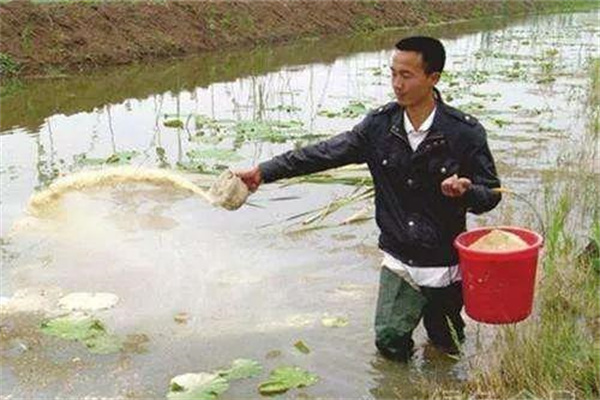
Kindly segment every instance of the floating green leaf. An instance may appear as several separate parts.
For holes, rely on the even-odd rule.
[[[91,336],[105,333],[105,329],[102,323],[98,320],[93,319],[89,316],[77,315],[68,315],[70,316],[59,317],[42,323],[41,328],[42,332],[46,334],[68,340],[83,340]]]
[[[174,128],[183,128],[184,126],[184,122],[178,119],[172,119],[170,120],[164,121],[163,124],[165,127]]]
[[[137,151],[123,151],[112,154],[106,158],[90,158],[84,153],[74,155],[73,158],[74,163],[78,165],[92,166],[96,166],[106,164],[126,164],[130,162],[133,158],[139,154]]]
[[[106,354],[119,351],[123,345],[119,337],[107,333],[105,328],[101,321],[97,320],[85,315],[69,315],[43,322],[41,326],[41,331],[45,334],[58,337],[66,340],[79,341],[83,343],[92,353],[101,354]]]
[[[327,117],[328,118],[335,118],[339,116],[341,114],[336,112],[328,110],[322,110],[318,112],[318,115]]]
[[[302,122],[298,121],[241,121],[235,125],[234,130],[237,136],[245,140],[250,140],[267,141],[277,143],[281,143],[307,133],[302,130]]]
[[[58,304],[62,308],[73,310],[92,311],[110,308],[114,306],[119,300],[118,296],[112,293],[100,292],[73,292],[60,298]]]
[[[292,367],[281,367],[272,371],[268,380],[260,384],[258,388],[259,392],[264,395],[270,395],[283,393],[292,388],[299,388],[315,384],[319,380],[318,376],[302,369],[298,367],[290,366]]]
[[[122,348],[122,341],[118,336],[109,334],[102,334],[100,335],[95,335],[84,339],[83,342],[91,353],[100,354],[108,354],[112,353],[117,352]]]
[[[105,163],[110,164],[125,164],[130,162],[134,157],[138,155],[138,151],[132,150],[134,151],[125,151],[117,152],[109,156],[105,161]]]
[[[366,113],[368,110],[365,104],[361,102],[357,101],[352,101],[352,102],[342,110],[342,117],[349,118],[354,118],[362,115]]]
[[[303,126],[303,122],[296,120],[291,120],[287,121],[274,121],[272,124],[273,127],[278,128],[284,129],[299,128]]]
[[[223,378],[216,374],[202,373],[187,373],[173,378],[170,383],[169,390],[167,394],[167,399],[172,400],[216,400],[218,396],[229,388],[229,383]]]
[[[218,375],[229,381],[248,378],[253,377],[258,375],[262,372],[262,368],[261,364],[256,361],[248,359],[237,359],[232,362],[232,367],[226,370],[218,371]]]
[[[501,119],[497,118],[499,119],[494,119],[493,122],[501,128],[505,126],[506,125],[510,124],[510,121],[505,120]]]
[[[309,354],[310,352],[310,350],[302,340],[298,340],[294,345],[295,348],[299,351],[304,354]]]
[[[323,317],[321,321],[323,326],[328,327],[336,328],[339,327],[344,327],[348,325],[349,323],[348,319],[344,317]]]
[[[211,118],[207,117],[203,115],[196,115],[194,119],[196,129],[208,128],[213,129],[219,129],[220,125],[219,122]]]
[[[336,112],[328,110],[323,110],[318,112],[318,115],[324,116],[330,118],[335,118],[339,117],[344,118],[355,118],[365,114],[368,110],[367,106],[363,103],[359,101],[352,101],[340,111],[342,112]]]
[[[84,153],[80,153],[82,154],[77,154],[73,156],[73,159],[74,163],[78,165],[95,166],[104,164],[106,160],[102,158],[90,158]]]

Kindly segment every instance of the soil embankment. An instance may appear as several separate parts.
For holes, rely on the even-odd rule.
[[[304,37],[368,32],[387,27],[415,26],[426,23],[437,23],[463,19],[546,11],[556,7],[556,2],[530,0],[518,1],[463,0],[457,1],[335,0],[170,1],[160,2],[76,2],[34,3],[19,0],[0,4],[0,63],[3,74],[25,75],[38,74],[51,75],[66,70],[85,70],[100,66],[126,64],[136,61],[185,55],[224,48],[249,46],[286,41]]]

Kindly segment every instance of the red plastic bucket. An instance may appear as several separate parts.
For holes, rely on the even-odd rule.
[[[516,227],[484,227],[462,233],[455,239],[454,244],[459,256],[459,266],[462,277],[462,289],[466,314],[476,321],[494,324],[502,324],[518,322],[528,317],[532,308],[535,280],[539,251],[543,241],[542,236],[533,231]],[[469,249],[469,245],[493,229],[498,229],[507,231],[517,235],[527,243],[530,247],[521,250],[504,252],[488,252]]]

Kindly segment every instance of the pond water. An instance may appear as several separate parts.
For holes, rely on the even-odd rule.
[[[135,166],[172,168],[203,185],[225,165],[242,169],[286,150],[353,127],[367,110],[393,100],[388,74],[392,46],[399,37],[418,32],[441,36],[448,50],[447,71],[439,87],[447,102],[476,116],[484,124],[504,185],[539,202],[545,188],[571,178],[563,172],[572,164],[582,165],[596,177],[599,172],[597,130],[590,135],[589,106],[591,75],[599,57],[597,13],[527,17],[518,21],[491,20],[399,31],[388,31],[365,37],[306,40],[291,45],[208,54],[183,60],[118,68],[66,79],[30,82],[0,102],[2,205],[2,263],[0,293],[3,301],[21,289],[52,298],[72,292],[111,292],[121,299],[114,308],[95,313],[110,330],[131,342],[119,354],[93,355],[80,344],[45,336],[39,333],[40,313],[3,314],[0,328],[1,396],[47,398],[85,397],[164,398],[171,377],[188,372],[215,371],[237,358],[253,358],[265,366],[262,376],[233,383],[221,398],[259,398],[256,388],[272,368],[295,364],[320,376],[318,384],[289,392],[281,398],[405,398],[418,395],[414,382],[425,380],[463,381],[469,375],[468,356],[457,362],[429,348],[421,326],[415,334],[417,346],[413,362],[403,366],[386,361],[375,352],[372,330],[380,257],[376,244],[378,231],[373,221],[341,226],[336,224],[368,203],[353,204],[325,220],[332,228],[297,232],[301,226],[284,219],[352,193],[354,187],[336,183],[322,184],[303,182],[266,185],[250,198],[251,204],[233,212],[213,208],[197,197],[159,187],[128,185],[69,194],[61,201],[68,214],[36,225],[22,219],[28,198],[59,175],[104,164],[127,163]],[[507,198],[494,212],[469,220],[470,225],[518,223],[536,227],[535,215],[526,205]],[[466,356],[482,351],[495,330],[469,321]],[[320,320],[339,316],[349,320],[346,327],[325,327]],[[312,351],[305,355],[293,347],[301,339]],[[177,313],[187,313],[187,322],[175,321]]]

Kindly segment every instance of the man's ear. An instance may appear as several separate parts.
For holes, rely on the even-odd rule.
[[[439,72],[434,72],[428,75],[430,76],[428,77],[431,81],[433,86],[434,86],[439,82],[441,75],[441,73]]]

